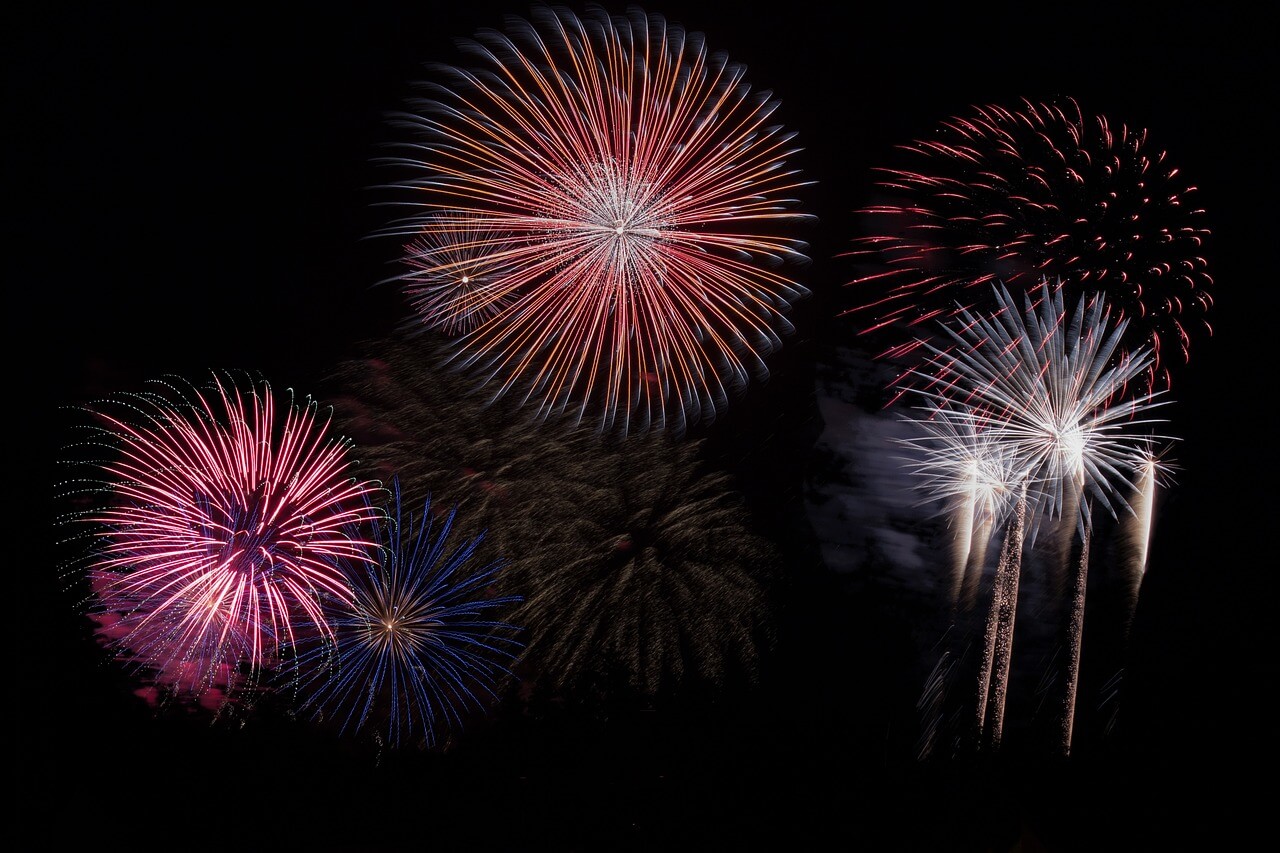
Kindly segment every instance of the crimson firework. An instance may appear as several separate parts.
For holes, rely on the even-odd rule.
[[[886,354],[904,355],[916,349],[938,320],[991,309],[991,284],[1001,282],[1015,291],[1032,288],[1043,278],[1063,278],[1082,291],[1102,295],[1129,324],[1125,348],[1151,350],[1151,365],[1141,378],[1140,391],[1169,386],[1169,366],[1187,360],[1192,333],[1208,327],[1212,280],[1202,248],[1209,233],[1194,198],[1196,190],[1148,139],[1147,131],[1113,125],[1106,117],[1087,115],[1073,99],[1055,103],[1024,102],[1020,110],[990,105],[942,123],[933,136],[901,146],[915,162],[902,168],[881,170],[885,200],[861,209],[870,230],[856,239],[853,255],[865,264],[851,283],[866,295],[849,312],[864,322],[863,333],[897,330]]]
[[[279,406],[267,383],[242,392],[231,378],[215,375],[211,388],[182,390],[170,383],[156,383],[158,390],[120,396],[92,409],[99,421],[92,444],[109,449],[112,458],[100,463],[99,485],[108,497],[103,506],[76,517],[93,525],[95,544],[87,561],[100,637],[124,658],[149,671],[156,685],[180,694],[202,696],[211,690],[228,691],[242,670],[252,675],[275,663],[300,634],[331,634],[321,604],[327,598],[348,601],[353,597],[340,563],[369,560],[372,546],[348,531],[376,515],[366,499],[376,488],[345,476],[348,446],[328,437],[316,404]]]
[[[637,10],[614,17],[594,7],[582,18],[562,9],[539,8],[530,20],[510,19],[506,32],[484,31],[465,44],[475,66],[442,68],[449,85],[431,85],[431,95],[403,117],[411,153],[391,162],[421,174],[398,185],[420,212],[392,225],[388,233],[411,241],[407,256],[419,279],[445,275],[456,268],[412,248],[414,242],[465,246],[496,261],[502,273],[489,282],[474,327],[457,340],[456,358],[490,386],[495,397],[515,393],[544,416],[565,411],[609,429],[683,428],[694,420],[708,420],[756,375],[767,373],[763,358],[781,345],[789,305],[808,291],[779,271],[783,262],[805,261],[803,242],[774,232],[803,219],[790,195],[804,184],[787,164],[792,136],[771,122],[779,103],[767,92],[752,94],[743,67],[707,50],[702,37]],[[425,326],[446,324],[454,310],[420,299],[415,305]],[[500,245],[464,236],[477,226],[504,236]]]

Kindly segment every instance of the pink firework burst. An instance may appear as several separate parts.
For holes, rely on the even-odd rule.
[[[279,405],[266,382],[242,392],[231,379],[215,375],[211,388],[182,391],[170,383],[156,383],[160,390],[121,396],[90,409],[99,421],[92,444],[109,449],[111,458],[98,464],[107,501],[77,518],[92,524],[94,544],[88,559],[88,579],[96,602],[92,612],[101,641],[149,675],[155,686],[204,701],[209,694],[229,694],[245,674],[251,679],[304,636],[331,635],[321,602],[353,600],[343,564],[371,561],[375,546],[350,534],[376,513],[367,499],[378,487],[346,476],[348,446],[326,437],[327,421],[320,420],[316,403]]]
[[[883,199],[860,210],[868,229],[853,241],[861,272],[851,283],[861,294],[860,304],[846,312],[863,321],[863,334],[890,334],[888,357],[912,354],[937,324],[966,312],[991,310],[992,283],[1029,292],[1045,279],[1062,279],[1079,292],[1101,294],[1128,324],[1127,349],[1148,348],[1153,354],[1152,365],[1140,383],[1142,391],[1169,387],[1169,365],[1186,362],[1193,332],[1207,331],[1213,281],[1203,251],[1209,232],[1191,186],[1162,151],[1151,148],[1147,132],[1084,113],[1073,99],[1055,103],[1024,102],[1019,110],[989,105],[943,122],[931,137],[901,146],[910,165],[880,170]]]
[[[682,428],[696,420],[710,420],[752,377],[767,374],[764,359],[791,329],[785,313],[807,290],[782,273],[786,263],[806,261],[804,242],[780,233],[806,219],[790,195],[806,184],[786,164],[793,136],[772,122],[779,103],[768,92],[752,93],[743,67],[707,51],[702,37],[635,9],[616,17],[592,7],[582,18],[562,9],[537,8],[530,20],[509,18],[505,32],[483,31],[464,46],[475,65],[440,69],[448,85],[436,85],[401,122],[412,135],[409,156],[391,161],[418,174],[396,186],[413,194],[406,203],[419,211],[388,228],[390,234],[435,246],[468,243],[463,231],[479,226],[503,236],[500,246],[471,240],[470,249],[488,248],[502,271],[483,298],[492,311],[467,313],[476,324],[456,340],[454,359],[474,372],[498,397],[512,392],[537,407],[540,416],[568,412],[608,429]],[[452,314],[430,301],[416,303],[422,324],[435,327]],[[422,267],[423,254],[406,253],[419,278],[449,273],[451,261]]]

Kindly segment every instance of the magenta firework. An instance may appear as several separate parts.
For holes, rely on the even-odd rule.
[[[303,635],[331,635],[322,604],[327,600],[352,601],[343,564],[371,560],[374,545],[350,534],[352,527],[373,519],[375,512],[365,497],[377,489],[348,476],[347,444],[326,437],[327,422],[315,403],[279,402],[265,381],[242,389],[231,377],[216,375],[206,389],[160,381],[145,393],[122,395],[90,408],[96,419],[92,444],[107,451],[92,485],[103,492],[99,507],[76,517],[92,526],[87,575],[94,597],[92,612],[101,640],[164,691],[203,699],[210,692],[225,694],[271,665]]]
[[[1019,110],[989,105],[943,122],[932,136],[903,146],[905,163],[899,168],[880,170],[881,200],[860,210],[867,228],[854,242],[861,270],[851,284],[860,290],[859,305],[846,312],[860,319],[865,334],[896,328],[887,354],[907,354],[930,336],[936,320],[991,308],[991,284],[1000,282],[1015,291],[1032,289],[1043,278],[1068,280],[1073,288],[1102,295],[1129,324],[1126,348],[1149,348],[1153,361],[1139,383],[1145,388],[1168,387],[1170,366],[1186,361],[1193,333],[1207,331],[1212,283],[1203,247],[1209,233],[1193,187],[1160,149],[1153,148],[1146,132],[1085,113],[1073,99],[1054,103],[1024,102]]]
[[[408,153],[388,162],[411,175],[394,185],[413,212],[386,230],[404,242],[411,274],[404,279],[420,323],[428,327],[467,327],[452,357],[472,370],[494,397],[511,394],[544,415],[567,413],[607,430],[682,429],[691,422],[710,419],[752,379],[767,372],[764,361],[791,328],[785,314],[808,291],[783,273],[787,264],[804,261],[805,244],[787,233],[805,218],[792,195],[806,183],[787,164],[793,137],[774,122],[779,102],[767,92],[752,92],[743,67],[708,51],[702,36],[637,10],[615,17],[593,7],[581,17],[563,9],[538,8],[528,20],[510,18],[504,32],[484,30],[463,46],[473,65],[442,67],[427,96],[400,117]],[[479,263],[492,271],[481,289],[428,287],[433,298],[415,298],[421,282],[455,281],[466,265]]]

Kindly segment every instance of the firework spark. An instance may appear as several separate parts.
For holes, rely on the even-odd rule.
[[[491,595],[489,591],[506,562],[499,560],[478,568],[472,566],[483,536],[453,546],[450,541],[457,507],[438,521],[428,498],[418,519],[402,513],[399,483],[393,484],[393,517],[380,527],[384,558],[379,564],[355,566],[354,603],[331,616],[337,648],[332,668],[325,664],[331,649],[323,643],[299,659],[299,673],[308,696],[303,707],[321,718],[334,718],[342,731],[376,730],[378,739],[394,748],[413,741],[430,748],[437,744],[441,729],[456,730],[462,727],[464,714],[484,710],[487,701],[497,698],[496,686],[520,647],[515,637],[519,629],[489,615],[519,602],[519,597]]]
[[[637,10],[614,17],[593,6],[583,18],[563,9],[537,8],[531,20],[509,19],[506,32],[482,31],[464,45],[474,66],[439,68],[443,83],[401,117],[411,153],[389,162],[419,175],[396,184],[415,212],[387,229],[389,234],[438,246],[492,247],[463,236],[477,226],[504,236],[496,255],[504,273],[491,281],[481,303],[491,312],[467,312],[476,325],[456,340],[455,358],[488,386],[493,398],[513,393],[543,416],[570,412],[577,421],[593,420],[604,430],[682,429],[696,420],[709,420],[755,376],[767,374],[764,359],[791,329],[785,313],[807,290],[780,272],[784,263],[807,261],[802,241],[774,233],[804,220],[791,195],[806,184],[786,164],[793,136],[772,122],[779,103],[767,92],[752,93],[743,67],[707,50],[702,36]],[[420,279],[447,274],[457,265],[409,252]],[[423,323],[439,323],[437,305],[428,299]]]
[[[1067,279],[1082,292],[1102,295],[1129,324],[1125,348],[1144,347],[1153,353],[1139,390],[1169,387],[1169,365],[1186,361],[1193,333],[1206,330],[1213,282],[1203,250],[1208,235],[1203,212],[1194,202],[1196,188],[1149,143],[1147,131],[1114,126],[1106,117],[1086,115],[1073,99],[1055,103],[1024,102],[1019,110],[990,105],[944,122],[932,137],[902,146],[916,162],[908,169],[883,169],[880,185],[890,198],[860,211],[874,228],[856,240],[853,256],[867,263],[866,272],[850,282],[868,296],[849,312],[864,320],[864,334],[908,330],[909,338],[894,341],[885,355],[903,356],[919,348],[918,338],[938,319],[956,318],[962,310],[987,311],[991,284],[999,281],[1012,288],[1034,287],[1043,277]]]
[[[327,421],[319,418],[317,403],[289,404],[281,418],[275,396],[266,382],[241,392],[230,377],[216,375],[208,390],[159,381],[154,391],[119,396],[89,410],[99,419],[87,445],[110,453],[93,480],[70,487],[106,495],[105,506],[72,517],[92,525],[94,543],[86,560],[100,637],[123,658],[152,673],[157,686],[194,697],[232,687],[243,669],[254,678],[297,641],[300,632],[330,633],[322,602],[328,598],[349,601],[352,595],[338,564],[370,559],[371,543],[349,533],[373,516],[365,500],[377,487],[346,476],[348,444],[326,438]]]

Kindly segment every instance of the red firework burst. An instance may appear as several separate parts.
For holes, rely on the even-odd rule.
[[[475,325],[457,339],[455,359],[470,368],[500,396],[514,392],[535,403],[541,415],[570,411],[607,429],[682,428],[691,421],[710,418],[755,375],[765,374],[764,360],[791,327],[784,314],[807,291],[779,271],[784,262],[805,261],[802,241],[772,232],[803,219],[790,195],[805,184],[786,166],[792,135],[769,123],[779,104],[769,93],[752,94],[743,67],[707,51],[702,37],[637,10],[618,17],[593,8],[585,17],[542,7],[528,21],[510,18],[506,32],[483,31],[466,44],[475,66],[441,68],[448,85],[435,85],[402,124],[413,133],[410,156],[392,162],[421,174],[397,186],[414,192],[409,204],[423,211],[389,228],[393,235],[490,255],[501,273],[491,279],[481,304],[493,310],[466,312]],[[406,254],[418,280],[450,274],[457,264],[416,250],[412,243]],[[419,320],[426,326],[444,326],[457,311],[434,300],[418,300]],[[504,237],[497,243],[467,237],[477,226]]]
[[[851,282],[864,296],[860,305],[845,312],[864,319],[863,334],[888,332],[896,336],[885,356],[909,355],[943,321],[967,311],[990,309],[993,282],[1029,292],[1045,280],[1062,279],[1068,287],[1101,293],[1129,324],[1128,347],[1148,346],[1156,357],[1143,382],[1146,390],[1168,386],[1171,349],[1177,362],[1186,362],[1192,331],[1209,329],[1205,316],[1212,304],[1212,281],[1202,247],[1208,235],[1203,212],[1192,201],[1195,191],[1162,152],[1150,148],[1147,131],[1113,126],[1106,117],[1085,115],[1073,99],[1058,104],[1025,102],[1020,110],[988,105],[942,123],[932,137],[901,146],[916,162],[910,169],[881,169],[886,200],[861,209],[870,232],[854,240],[862,273]]]
[[[352,527],[372,518],[375,511],[366,499],[376,488],[345,476],[347,445],[325,438],[327,423],[317,419],[317,404],[288,405],[282,419],[268,384],[241,393],[230,380],[217,376],[211,388],[183,394],[176,386],[161,382],[159,391],[122,396],[92,410],[100,422],[95,443],[111,449],[112,460],[99,463],[109,501],[79,518],[92,524],[96,543],[88,562],[88,578],[96,600],[93,615],[104,643],[150,674],[155,685],[185,696],[229,692],[243,674],[253,675],[277,661],[283,649],[296,643],[299,633],[331,634],[320,603],[325,599],[348,602],[353,598],[343,570],[344,561],[369,561],[375,545],[351,536]]]

